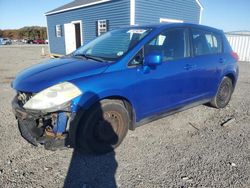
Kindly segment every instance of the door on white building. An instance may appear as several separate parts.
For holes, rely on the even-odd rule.
[[[81,21],[75,21],[70,23],[64,24],[65,46],[66,54],[68,54],[74,51],[79,47],[82,45],[82,26]]]

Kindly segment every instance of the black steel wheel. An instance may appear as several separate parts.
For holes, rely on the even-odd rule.
[[[211,102],[211,105],[216,108],[221,109],[219,108],[223,108],[227,106],[231,98],[233,91],[233,87],[232,80],[230,78],[226,77],[224,77],[221,82],[216,95]]]
[[[96,104],[87,111],[81,120],[79,126],[77,133],[77,138],[76,142],[78,148],[85,152],[92,152],[100,154],[105,153],[112,151],[121,144],[127,133],[130,121],[129,113],[128,112],[122,101],[114,100],[103,100]]]

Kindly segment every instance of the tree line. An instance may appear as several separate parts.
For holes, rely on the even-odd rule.
[[[47,39],[47,31],[46,27],[32,26],[30,27],[25,27],[18,29],[11,29],[1,30],[0,28],[0,37],[2,38],[19,39]]]

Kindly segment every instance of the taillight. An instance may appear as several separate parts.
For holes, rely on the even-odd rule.
[[[239,59],[239,57],[237,53],[232,51],[231,54],[231,55],[237,62]]]

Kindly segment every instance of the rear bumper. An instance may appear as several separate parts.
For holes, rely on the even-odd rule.
[[[54,150],[63,148],[68,147],[75,147],[75,136],[77,127],[80,117],[80,113],[73,113],[69,111],[69,106],[67,106],[60,110],[61,111],[47,113],[38,111],[29,111],[25,110],[22,106],[20,106],[18,102],[17,97],[15,97],[12,102],[12,106],[13,112],[18,122],[18,127],[22,137],[27,141],[36,147],[40,144],[44,145],[45,149]]]

